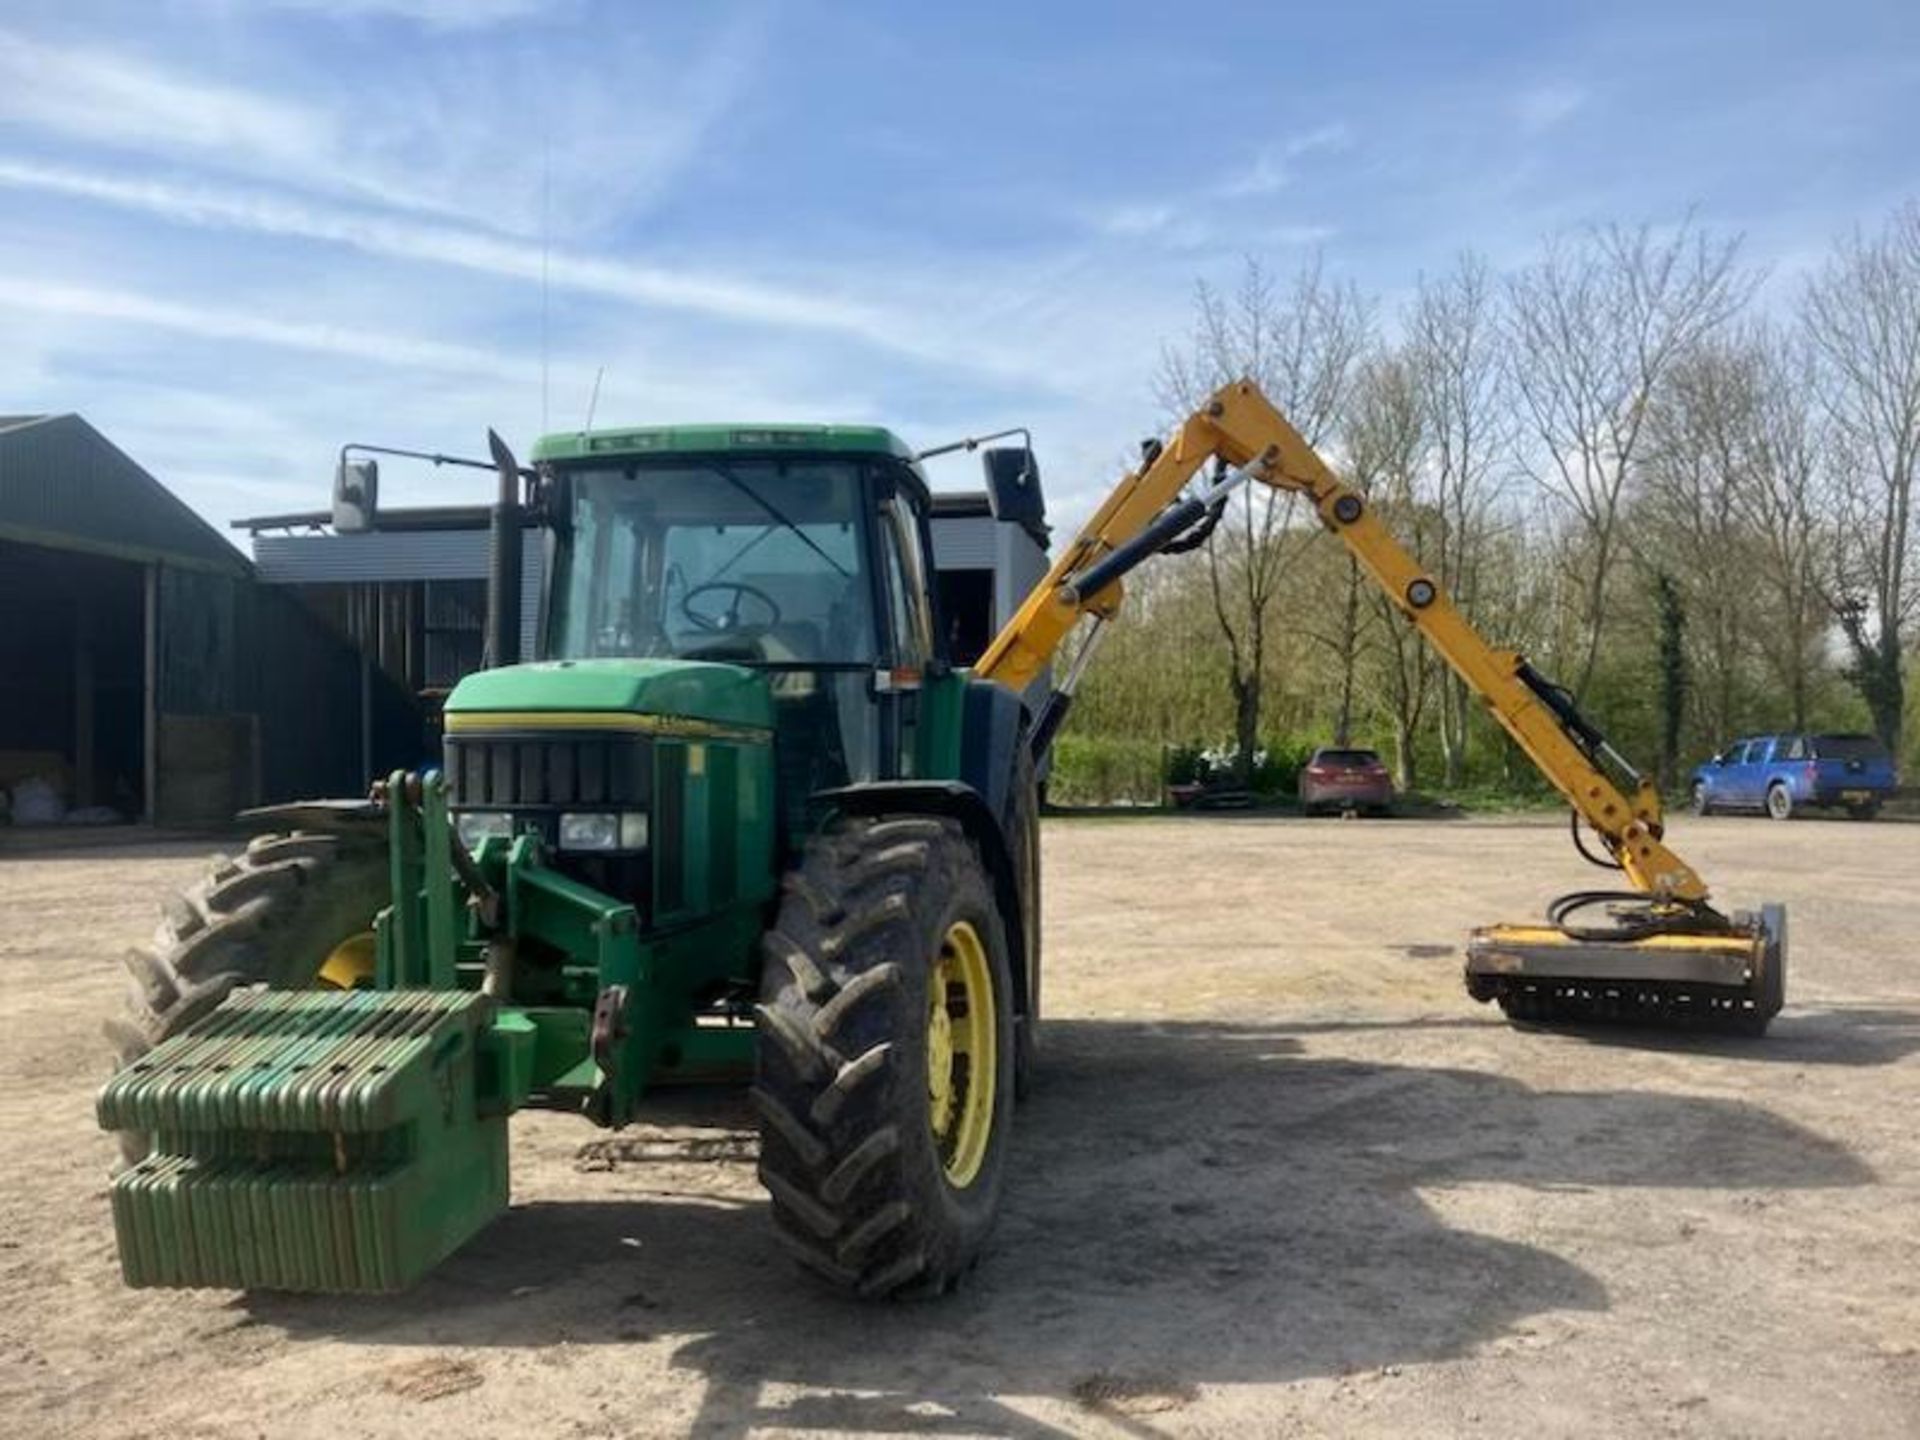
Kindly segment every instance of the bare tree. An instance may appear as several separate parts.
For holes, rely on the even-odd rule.
[[[1590,686],[1603,639],[1609,578],[1620,547],[1623,495],[1643,438],[1652,398],[1677,358],[1724,323],[1743,303],[1752,286],[1736,271],[1737,241],[1716,241],[1695,230],[1690,219],[1668,238],[1657,238],[1651,227],[1591,229],[1574,239],[1551,240],[1545,257],[1508,281],[1509,372],[1531,440],[1522,459],[1543,489],[1571,513],[1585,540],[1579,556],[1583,644],[1572,689],[1578,696]]]
[[[1395,531],[1398,539],[1423,560],[1428,559],[1444,526],[1439,508],[1422,502],[1418,481],[1430,449],[1429,410],[1416,369],[1404,353],[1389,353],[1372,358],[1360,368],[1345,434],[1349,480],[1367,493],[1374,508]],[[1379,664],[1374,668],[1376,697],[1392,728],[1397,786],[1404,792],[1414,788],[1417,778],[1414,741],[1434,687],[1435,660],[1424,638],[1382,591],[1368,584],[1366,601],[1378,640]],[[1347,557],[1350,611],[1358,607],[1360,578],[1351,556]],[[1351,635],[1358,627],[1350,618],[1342,633]],[[1351,678],[1342,689],[1350,710]],[[1336,743],[1348,743],[1343,733]]]
[[[1830,423],[1831,501],[1835,525],[1829,598],[1851,650],[1850,678],[1861,693],[1882,743],[1897,751],[1904,721],[1903,641],[1906,626],[1920,607],[1912,507],[1916,469],[1920,469],[1920,204],[1908,203],[1874,236],[1857,233],[1841,242],[1822,274],[1807,287],[1801,310],[1802,325],[1818,360],[1821,404]]]
[[[1461,256],[1450,273],[1435,280],[1422,275],[1407,321],[1408,357],[1422,405],[1434,473],[1433,502],[1441,522],[1433,539],[1432,567],[1439,582],[1469,619],[1480,618],[1481,574],[1486,537],[1499,492],[1496,466],[1509,450],[1510,425],[1496,291],[1485,260],[1470,253]],[[1463,777],[1469,715],[1473,710],[1465,682],[1447,670],[1439,676],[1439,733],[1445,784],[1456,787]]]
[[[1328,280],[1317,257],[1282,291],[1257,260],[1247,259],[1237,289],[1225,297],[1203,281],[1196,290],[1195,330],[1186,349],[1164,351],[1158,385],[1161,403],[1182,414],[1218,386],[1243,377],[1256,381],[1311,445],[1319,445],[1331,431],[1344,406],[1355,365],[1367,342],[1371,317],[1356,288]],[[1290,527],[1296,500],[1257,486],[1244,486],[1207,545],[1208,570],[1215,617],[1226,643],[1235,720],[1236,760],[1242,782],[1248,779],[1259,738],[1270,626],[1284,573],[1302,539]]]
[[[1807,348],[1773,331],[1756,327],[1749,341],[1754,354],[1757,456],[1738,499],[1762,562],[1755,568],[1766,598],[1765,623],[1758,628],[1758,646],[1776,683],[1786,696],[1792,729],[1803,730],[1809,726],[1812,684],[1821,667],[1821,644],[1832,618],[1820,585],[1827,567],[1828,531],[1821,512],[1819,445],[1813,395],[1814,378]]]
[[[1659,597],[1661,614],[1684,615],[1684,658],[1706,730],[1725,737],[1738,726],[1741,675],[1755,646],[1754,557],[1749,551],[1744,496],[1756,486],[1763,459],[1757,362],[1752,349],[1736,340],[1706,339],[1676,359],[1665,383],[1653,397],[1638,465],[1643,494],[1634,512],[1640,552]]]

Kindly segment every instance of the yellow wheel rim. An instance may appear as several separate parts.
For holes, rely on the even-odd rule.
[[[946,1178],[956,1188],[965,1188],[977,1178],[985,1159],[993,1129],[997,1070],[995,998],[987,952],[973,925],[959,920],[948,929],[930,978],[927,1032],[929,1123]]]
[[[373,982],[376,965],[376,944],[374,932],[369,930],[355,935],[339,944],[328,956],[321,966],[316,978],[318,987],[347,990]]]

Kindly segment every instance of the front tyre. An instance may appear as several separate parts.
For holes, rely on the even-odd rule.
[[[125,1066],[211,1012],[233,989],[247,984],[287,990],[346,983],[371,956],[365,940],[375,912],[387,902],[388,880],[385,846],[357,837],[296,833],[257,836],[238,857],[217,857],[204,877],[169,900],[150,944],[127,951],[124,960],[131,977],[123,1010],[103,1026],[117,1065]],[[121,1153],[131,1163],[148,1153],[149,1136],[120,1131]]]
[[[1696,816],[1709,816],[1712,812],[1712,806],[1708,787],[1704,781],[1695,781],[1691,791],[1691,809]]]
[[[1770,818],[1779,821],[1785,821],[1792,818],[1795,807],[1793,797],[1787,786],[1776,782],[1767,789],[1765,800],[1765,809]]]
[[[754,1105],[761,1119],[760,1175],[770,1194],[777,1237],[799,1261],[840,1288],[868,1297],[942,1293],[979,1260],[998,1210],[1012,1110],[1014,1053],[1008,944],[984,863],[953,821],[915,816],[843,819],[812,841],[786,880],[776,925],[765,938]]]

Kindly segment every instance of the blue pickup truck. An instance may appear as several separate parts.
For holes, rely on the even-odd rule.
[[[1854,818],[1871,820],[1898,783],[1891,756],[1872,735],[1844,733],[1816,734],[1788,733],[1739,739],[1693,772],[1691,791],[1694,812],[1703,815],[1722,810],[1759,810],[1777,820],[1786,820],[1802,809],[1843,807]]]

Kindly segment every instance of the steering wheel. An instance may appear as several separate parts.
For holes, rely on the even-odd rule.
[[[682,614],[695,628],[710,633],[738,634],[746,631],[763,632],[778,623],[782,613],[777,602],[764,591],[750,584],[734,581],[709,581],[692,587],[682,596],[680,607]],[[708,592],[725,592],[733,595],[732,603],[718,616],[703,614],[692,608],[693,599]],[[767,618],[750,625],[743,622],[740,614],[742,602],[751,599],[767,610]]]

